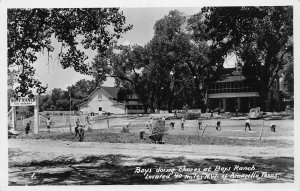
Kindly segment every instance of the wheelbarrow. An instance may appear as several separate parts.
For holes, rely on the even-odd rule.
[[[162,141],[163,136],[166,134],[166,133],[168,129],[169,128],[165,126],[165,121],[163,120],[158,120],[154,125],[152,130],[152,134],[149,137],[150,140],[156,144],[163,144],[166,142]]]
[[[149,138],[153,143],[158,144],[163,144],[166,142],[162,141],[162,139],[164,135],[165,134],[152,134],[154,135],[150,135]]]
[[[8,131],[8,139],[16,138],[20,132],[18,132],[12,129],[11,129],[9,130]]]

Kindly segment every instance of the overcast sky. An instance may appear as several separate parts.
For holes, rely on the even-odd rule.
[[[121,9],[125,15],[127,23],[133,25],[133,29],[127,32],[119,42],[123,44],[138,44],[143,45],[150,41],[154,34],[153,28],[156,21],[162,18],[169,13],[170,10],[176,9],[183,12],[187,15],[191,15],[195,14],[199,12],[201,8],[200,7],[194,8],[180,8],[127,8]],[[57,54],[60,49],[60,45],[56,42],[53,43],[56,48],[54,52],[51,56],[48,62],[48,57],[41,54],[40,55],[41,58],[34,64],[36,71],[37,76],[44,84],[48,84],[48,91],[50,91],[54,88],[60,88],[65,89],[69,86],[75,83],[81,79],[87,79],[91,80],[93,78],[90,76],[82,75],[82,74],[75,72],[72,68],[64,69],[59,65],[57,58]],[[110,86],[114,85],[114,79],[109,79],[104,85]],[[89,59],[93,58],[95,54],[94,52],[88,52]]]

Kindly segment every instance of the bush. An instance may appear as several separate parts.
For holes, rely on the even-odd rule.
[[[122,133],[129,133],[129,128],[125,127],[122,127],[121,132]]]
[[[197,119],[202,115],[199,113],[188,113],[186,119],[189,120]]]

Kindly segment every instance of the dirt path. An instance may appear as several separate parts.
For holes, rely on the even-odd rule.
[[[49,140],[14,139],[9,141],[9,185],[73,185],[84,184],[89,185],[94,184],[98,185],[105,184],[183,184],[236,183],[248,182],[257,183],[271,183],[294,182],[294,169],[293,148],[259,147],[255,147],[208,145],[174,145],[134,144],[83,142],[55,141]],[[255,171],[236,171],[232,170],[236,165],[248,167],[255,166]],[[189,172],[179,172],[183,165],[189,168],[201,168],[202,170],[195,173]],[[139,173],[135,171],[137,167],[144,169],[151,169],[153,172],[145,173]],[[227,172],[215,171],[218,166],[232,169]],[[158,168],[174,169],[174,172],[156,172]],[[263,172],[278,176],[276,178],[264,177]],[[224,179],[223,176],[234,176],[241,176],[238,178],[228,178]],[[202,172],[206,168],[212,168],[212,172]],[[170,178],[156,178],[154,177],[164,175]],[[179,179],[175,174],[182,175]],[[259,178],[253,178],[255,174]],[[245,174],[248,178],[243,177]]]
[[[135,156],[153,156],[174,157],[183,156],[187,158],[207,158],[211,157],[216,158],[240,158],[244,156],[251,157],[255,156],[266,157],[278,157],[282,156],[289,157],[293,157],[293,148],[262,147],[229,146],[205,145],[166,145],[144,144],[105,143],[87,142],[74,142],[58,141],[46,140],[14,139],[9,141],[9,151],[22,151],[24,154],[11,158],[15,161],[33,160],[32,154],[37,157],[34,160],[44,159],[45,158],[49,160],[62,155],[72,155],[78,157],[82,157],[88,155],[100,155],[117,154]]]

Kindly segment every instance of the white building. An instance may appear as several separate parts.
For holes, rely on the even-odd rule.
[[[122,102],[122,103],[117,101],[117,97],[119,89],[115,87],[111,87],[101,86],[97,88],[87,97],[88,101],[85,102],[78,105],[79,111],[84,114],[91,113],[102,115],[103,113],[120,114],[144,113],[143,107],[144,106],[139,103],[137,98],[135,94],[126,102]]]

